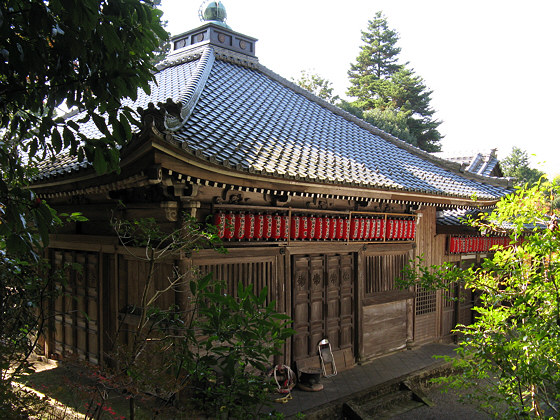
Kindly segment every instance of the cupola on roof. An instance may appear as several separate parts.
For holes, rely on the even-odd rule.
[[[172,55],[179,52],[188,51],[197,48],[209,46],[215,47],[217,52],[222,49],[232,51],[243,56],[251,61],[256,61],[255,48],[256,39],[234,31],[225,23],[227,16],[226,9],[221,1],[210,1],[206,0],[200,7],[199,12],[199,17],[201,21],[206,22],[202,26],[171,38],[172,48]]]

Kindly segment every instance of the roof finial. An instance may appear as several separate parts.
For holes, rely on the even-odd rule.
[[[199,17],[201,21],[210,22],[227,28],[231,28],[225,22],[227,18],[227,13],[225,7],[221,1],[205,0],[201,5],[199,9]]]

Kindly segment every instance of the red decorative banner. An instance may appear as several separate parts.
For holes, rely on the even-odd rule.
[[[477,253],[490,252],[494,246],[506,246],[510,245],[510,237],[493,237],[471,236],[450,236],[448,245],[449,253],[453,254],[470,253]]]
[[[226,240],[266,241],[308,240],[373,241],[410,241],[415,239],[416,220],[412,217],[385,218],[364,216],[355,217],[298,214],[290,216],[278,214],[219,212],[213,216],[213,223],[217,227],[219,237]],[[491,246],[484,242],[480,242],[479,238],[453,237],[450,241],[449,249],[451,253],[468,252],[462,249],[480,248],[484,245]]]

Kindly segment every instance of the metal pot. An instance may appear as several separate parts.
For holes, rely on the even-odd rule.
[[[321,370],[318,368],[307,368],[303,368],[299,370],[299,382],[303,384],[312,385],[320,383]]]

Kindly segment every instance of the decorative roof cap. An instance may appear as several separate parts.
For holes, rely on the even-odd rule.
[[[226,28],[231,29],[226,22],[227,17],[227,13],[225,7],[221,1],[213,1],[205,0],[201,5],[199,9],[199,17],[201,21],[210,22],[222,26]]]

